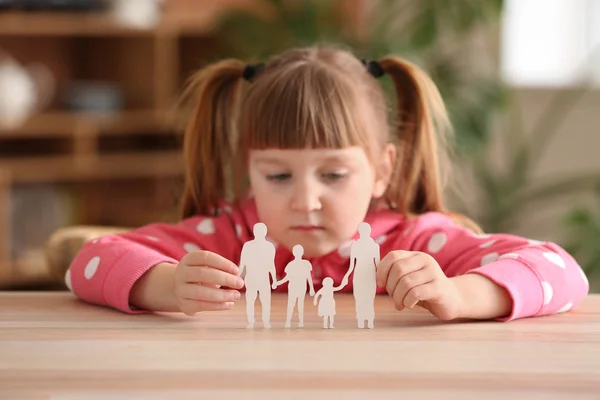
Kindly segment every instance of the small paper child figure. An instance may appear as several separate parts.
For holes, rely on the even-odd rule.
[[[274,245],[266,239],[267,229],[265,224],[259,222],[253,226],[254,239],[245,243],[242,248],[238,275],[241,276],[244,270],[246,271],[245,279],[246,293],[246,308],[248,324],[246,328],[253,328],[255,320],[254,315],[254,306],[258,294],[261,303],[262,311],[262,319],[265,329],[270,328],[271,286],[269,279],[269,273],[274,283],[276,281],[275,256],[276,250]]]
[[[288,296],[287,315],[285,328],[290,328],[293,311],[294,307],[297,303],[298,316],[299,320],[298,327],[303,328],[304,304],[307,286],[307,282],[310,289],[310,296],[315,296],[311,273],[312,269],[311,263],[307,260],[303,260],[304,248],[300,245],[293,246],[293,254],[296,258],[289,263],[285,269],[286,276],[282,280],[273,283],[272,289],[288,281]]]
[[[355,300],[356,315],[358,328],[364,328],[365,321],[371,330],[374,326],[374,317],[375,313],[374,306],[376,291],[376,269],[380,261],[380,247],[370,236],[371,232],[371,228],[369,224],[365,222],[361,222],[358,227],[359,238],[352,243],[350,253],[350,266],[342,281],[343,286],[347,285],[349,276],[354,270],[353,281],[353,293]]]
[[[318,315],[323,317],[323,329],[334,328],[334,317],[336,313],[336,305],[333,292],[341,290],[346,285],[342,284],[336,287],[333,287],[333,278],[327,277],[322,280],[322,288],[315,293],[314,300],[314,305],[317,305],[318,298],[321,296],[318,307]]]

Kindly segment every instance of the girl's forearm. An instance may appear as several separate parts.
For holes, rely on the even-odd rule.
[[[179,312],[180,309],[177,303],[174,291],[174,276],[176,265],[167,263],[162,263],[153,267],[144,274],[134,285],[130,294],[130,304],[137,307],[145,310],[171,312]]]
[[[462,305],[460,315],[461,318],[475,319],[494,319],[508,316],[512,310],[512,299],[507,290],[482,275],[476,274],[467,274],[450,278],[455,284],[462,298]]]

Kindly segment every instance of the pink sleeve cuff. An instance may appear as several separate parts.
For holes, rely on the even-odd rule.
[[[476,273],[486,277],[507,290],[512,298],[513,305],[512,310],[509,316],[496,319],[504,322],[516,319],[533,316],[539,313],[543,305],[544,295],[540,277],[537,274],[531,267],[515,259],[501,259],[469,271],[469,273]]]
[[[118,309],[126,313],[135,314],[148,313],[148,311],[135,308],[129,302],[130,293],[133,286],[138,279],[151,268],[156,265],[164,262],[178,264],[178,261],[155,252],[141,252],[136,249],[131,249],[123,254],[118,263],[118,268],[113,268],[107,276],[103,286],[103,293],[104,299],[107,305]]]

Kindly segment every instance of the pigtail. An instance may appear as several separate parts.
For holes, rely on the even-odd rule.
[[[184,135],[185,183],[181,207],[181,215],[185,218],[198,214],[205,215],[218,210],[219,202],[225,198],[227,193],[226,185],[231,161],[234,156],[233,139],[234,128],[239,106],[239,93],[245,64],[237,60],[225,60],[202,69],[191,77],[182,96],[182,101],[194,97],[190,117]]]
[[[444,202],[443,191],[446,175],[449,170],[447,139],[451,126],[443,100],[435,84],[425,72],[416,66],[397,57],[389,56],[378,61],[382,69],[393,81],[396,91],[397,103],[395,143],[397,143],[398,153],[390,185],[386,194],[388,202],[399,212],[405,215],[416,215],[428,212],[442,212],[448,214],[458,222],[477,232],[481,232],[480,228],[467,217],[446,210]]]
[[[391,183],[387,193],[388,200],[403,214],[419,214],[430,211],[444,211],[443,195],[438,148],[439,144],[436,135],[436,129],[446,129],[450,126],[444,104],[438,91],[434,84],[424,72],[415,66],[397,57],[386,57],[379,61],[386,74],[392,78],[395,87],[397,99],[396,131],[394,136],[399,152]]]

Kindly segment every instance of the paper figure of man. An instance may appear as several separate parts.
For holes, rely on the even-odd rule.
[[[352,243],[350,251],[350,266],[342,281],[343,287],[347,284],[349,275],[354,271],[353,280],[353,293],[355,300],[356,315],[358,328],[364,328],[365,322],[371,330],[374,326],[374,317],[375,313],[374,306],[376,291],[376,269],[380,261],[380,247],[371,237],[371,228],[369,224],[365,222],[361,222],[358,227],[359,238]]]
[[[288,281],[288,297],[287,314],[285,328],[290,328],[293,311],[297,303],[298,316],[299,320],[298,327],[301,328],[304,326],[304,304],[307,287],[307,283],[310,290],[310,296],[314,296],[315,293],[311,274],[312,266],[308,260],[303,260],[304,248],[300,245],[295,245],[292,250],[295,257],[285,268],[285,276],[282,280],[273,283],[273,289],[282,284]]]
[[[248,328],[253,328],[255,322],[254,311],[256,298],[259,297],[261,303],[263,324],[266,329],[270,328],[271,294],[271,283],[269,279],[269,274],[274,282],[276,282],[275,256],[276,250],[274,245],[266,239],[267,232],[267,228],[265,224],[259,222],[253,226],[254,239],[245,243],[242,248],[238,275],[242,276],[244,269],[246,272],[245,279],[246,313],[247,311]]]

